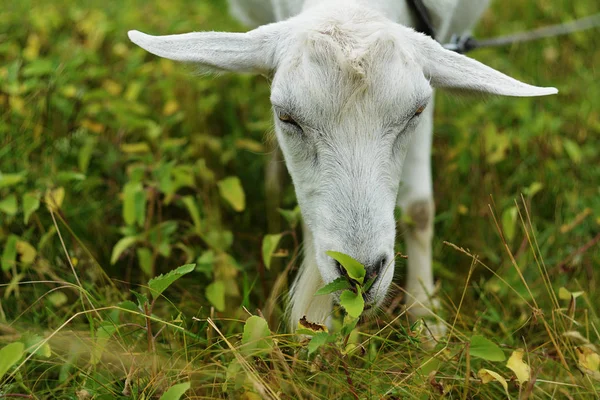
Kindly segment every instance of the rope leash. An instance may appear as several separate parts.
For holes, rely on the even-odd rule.
[[[547,38],[561,36],[598,27],[600,26],[600,13],[591,16],[560,24],[544,27],[537,29],[489,39],[478,40],[469,35],[453,35],[449,43],[443,45],[443,48],[463,54],[473,50],[481,48],[498,47],[516,43],[522,43]]]
[[[481,48],[498,47],[511,44],[527,42],[552,37],[556,37],[594,28],[600,27],[600,13],[565,23],[544,27],[533,30],[494,38],[478,40],[469,34],[461,35],[453,35],[449,43],[444,44],[443,47],[449,50],[462,54]],[[409,6],[418,19],[419,31],[433,38],[436,34],[428,11],[422,0],[407,0]]]

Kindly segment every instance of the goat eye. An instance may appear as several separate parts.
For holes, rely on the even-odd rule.
[[[291,117],[291,115],[282,112],[277,114],[279,120],[284,123],[287,124],[291,125],[299,129],[301,129],[300,125]]]
[[[418,116],[422,114],[426,107],[427,106],[422,106],[418,108],[415,112],[415,116]]]

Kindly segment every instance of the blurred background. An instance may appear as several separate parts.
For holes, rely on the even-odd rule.
[[[278,276],[290,265],[290,281],[301,232],[294,225],[295,192],[286,173],[280,204],[267,201],[264,175],[274,147],[268,83],[263,77],[234,75],[198,76],[190,69],[149,54],[128,41],[126,32],[132,28],[156,35],[205,30],[246,30],[228,16],[225,0],[115,1],[3,0],[0,19],[0,322],[14,326],[55,327],[75,310],[77,293],[56,289],[56,282],[75,282],[69,261],[77,271],[83,287],[107,305],[128,296],[128,289],[139,290],[150,278],[190,262],[198,266],[169,297],[192,316],[241,316],[241,305],[251,310],[264,308]],[[435,140],[433,154],[436,206],[434,262],[444,304],[459,301],[472,260],[443,241],[468,249],[514,288],[528,297],[545,290],[537,265],[542,259],[554,286],[586,291],[597,305],[600,226],[600,30],[593,30],[541,41],[473,52],[470,56],[527,83],[559,88],[558,96],[527,99],[504,98],[470,99],[441,94],[437,97]],[[486,38],[580,18],[600,11],[597,0],[495,1],[478,26],[477,37]],[[479,304],[484,287],[490,295],[486,301],[501,305],[497,319],[522,318],[522,303],[485,268],[478,268],[465,298],[467,304]],[[262,257],[263,237],[283,232],[268,270]],[[507,247],[514,256],[531,288],[525,288],[514,271]],[[397,284],[402,284],[405,273],[401,260],[397,268]],[[531,247],[522,220],[536,237]],[[273,315],[281,314],[284,301],[277,301]],[[397,250],[405,253],[400,233]],[[284,289],[275,298],[283,300]]]

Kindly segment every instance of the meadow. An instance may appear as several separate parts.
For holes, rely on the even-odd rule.
[[[285,294],[303,247],[299,214],[290,178],[283,175],[279,200],[267,194],[264,176],[274,147],[268,82],[263,77],[230,75],[200,76],[189,68],[150,55],[128,41],[126,33],[131,29],[160,34],[205,30],[246,30],[227,15],[225,0],[113,1],[22,0],[4,2],[0,16],[0,398],[61,399],[193,399],[198,398],[267,399],[596,399],[600,397],[600,89],[600,30],[581,32],[564,37],[473,52],[470,56],[528,83],[559,88],[559,95],[539,98],[458,98],[440,92],[436,98],[436,132],[433,153],[436,205],[434,262],[441,305],[437,317],[447,323],[449,335],[432,343],[426,320],[410,324],[403,308],[404,246],[399,229],[395,296],[372,318],[348,325],[338,309],[331,333],[305,326],[305,336],[290,335],[285,327]],[[483,39],[600,13],[595,0],[495,1],[475,32]]]

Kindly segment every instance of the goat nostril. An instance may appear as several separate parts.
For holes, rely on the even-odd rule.
[[[384,271],[388,264],[388,260],[387,256],[383,255],[374,263],[372,267],[369,275],[371,278],[374,277],[378,276],[380,274]]]
[[[385,256],[383,256],[380,261],[379,270],[383,270],[386,267],[387,263],[387,257]]]

